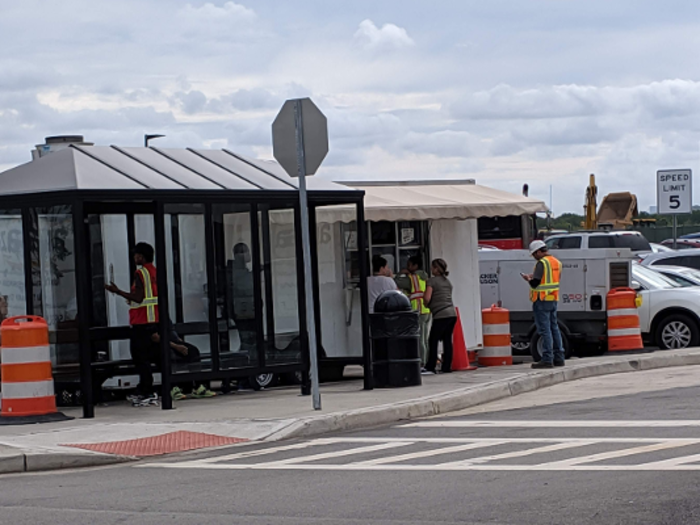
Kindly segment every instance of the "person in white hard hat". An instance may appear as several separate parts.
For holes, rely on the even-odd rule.
[[[536,326],[543,343],[541,360],[537,363],[533,363],[532,368],[551,368],[555,366],[564,366],[565,360],[561,334],[558,326],[557,311],[562,265],[560,261],[548,253],[547,245],[542,240],[534,240],[529,247],[530,254],[537,260],[533,274],[522,274],[522,277],[531,285],[530,298],[533,303],[533,310]]]

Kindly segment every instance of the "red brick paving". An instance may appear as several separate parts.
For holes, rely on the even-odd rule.
[[[152,437],[121,441],[84,444],[69,444],[63,445],[103,453],[141,457],[152,456],[198,449],[235,444],[248,441],[247,439],[221,436],[203,433],[186,431],[177,431]]]

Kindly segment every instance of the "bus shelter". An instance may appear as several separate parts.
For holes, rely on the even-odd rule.
[[[303,394],[307,391],[309,354],[306,330],[304,282],[297,180],[290,178],[277,163],[250,159],[226,150],[214,150],[110,147],[73,144],[0,174],[0,317],[30,314],[42,316],[48,321],[55,381],[73,377],[79,384],[84,417],[94,417],[95,402],[103,386],[134,373],[129,355],[129,305],[121,298],[105,291],[104,285],[114,281],[121,290],[129,290],[136,269],[131,250],[140,241],[154,246],[157,271],[159,321],[163,408],[171,408],[170,387],[176,382],[236,379],[270,373],[301,378]],[[355,262],[354,293],[346,294],[351,270],[343,255],[348,242],[364,253],[367,233],[356,225],[364,221],[363,192],[310,176],[308,181],[312,247],[317,332],[322,369],[337,369],[349,364],[365,364],[365,388],[372,388],[365,285],[368,268],[364,257]],[[199,347],[202,359],[192,363],[180,363],[169,348],[171,326],[181,338]]]

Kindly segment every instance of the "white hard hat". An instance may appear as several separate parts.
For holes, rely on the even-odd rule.
[[[529,250],[531,255],[540,250],[544,248],[546,248],[546,243],[541,240],[534,240],[529,246]]]

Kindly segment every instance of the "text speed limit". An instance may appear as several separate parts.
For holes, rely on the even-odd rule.
[[[657,171],[657,202],[659,214],[686,214],[692,212],[692,172],[689,168],[679,170],[661,170]]]

